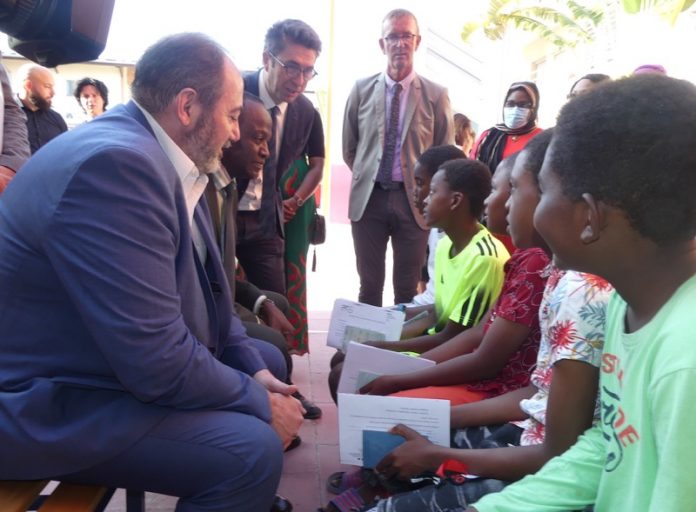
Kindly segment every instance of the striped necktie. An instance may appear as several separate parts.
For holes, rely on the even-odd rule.
[[[394,86],[393,95],[391,100],[389,116],[382,157],[377,177],[378,182],[385,185],[391,185],[392,181],[392,171],[394,162],[399,122],[400,104],[400,95],[402,88],[401,84],[397,83]]]

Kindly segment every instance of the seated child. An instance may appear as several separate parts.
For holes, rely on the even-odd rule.
[[[696,400],[696,351],[694,341],[696,298],[696,152],[696,87],[689,82],[658,75],[643,75],[610,82],[564,105],[540,175],[541,201],[535,213],[535,225],[553,250],[558,266],[601,274],[616,288],[606,313],[606,343],[602,361],[600,381],[601,421],[581,437],[566,453],[550,461],[536,474],[476,502],[468,511],[549,511],[576,510],[593,504],[596,511],[685,511],[694,509],[693,476],[696,472],[696,446],[693,441],[694,412],[692,405]]]
[[[503,267],[510,255],[503,245],[478,221],[483,211],[485,198],[489,195],[491,188],[491,175],[486,166],[474,160],[457,159],[442,164],[431,180],[430,193],[425,201],[424,216],[429,226],[442,229],[445,233],[436,250],[435,276],[436,283],[435,298],[436,325],[428,334],[407,340],[395,341],[368,342],[374,346],[391,350],[422,352],[429,350],[448,340],[456,334],[477,324],[497,298],[500,292],[504,275]]]
[[[505,265],[505,276],[501,294],[492,309],[480,323],[420,356],[438,362],[437,366],[405,374],[381,376],[362,388],[360,392],[381,395],[394,394],[398,396],[447,399],[454,405],[496,396],[528,385],[531,372],[536,361],[540,335],[538,311],[546,280],[544,271],[550,260],[541,247],[530,247],[514,252]],[[509,196],[510,173],[516,158],[516,154],[500,162],[492,181],[492,191],[485,203],[488,228],[496,235],[507,231],[506,209],[505,204]],[[544,155],[545,147],[538,143],[526,152],[526,165],[533,165],[532,160],[538,161],[539,168]]]
[[[432,146],[421,154],[414,167],[414,179],[415,183],[413,199],[414,204],[422,214],[424,210],[424,202],[429,193],[432,176],[443,163],[450,160],[461,158],[465,158],[465,154],[457,147],[453,145]],[[432,228],[429,233],[427,266],[429,279],[423,292],[413,297],[412,301],[404,305],[409,318],[419,311],[418,306],[428,306],[435,303],[434,284],[435,255],[437,244],[444,235],[443,231],[437,228]]]
[[[483,210],[483,203],[491,188],[491,175],[486,166],[477,161],[464,159],[455,159],[442,164],[432,179],[429,194],[425,201],[424,217],[429,226],[443,229],[446,235],[438,244],[436,254],[435,277],[436,281],[434,309],[439,319],[435,332],[398,342],[367,342],[380,348],[404,351],[424,352],[448,340],[456,334],[477,324],[497,298],[501,288],[504,274],[503,267],[509,256],[503,244],[492,236],[488,230],[478,222]],[[332,392],[337,387],[342,366],[337,359],[333,359],[329,381]]]
[[[457,461],[460,471],[477,475],[484,479],[468,481],[456,479],[395,496],[368,506],[364,510],[404,512],[462,509],[469,502],[539,469],[545,462],[571,445],[598,416],[596,404],[598,376],[602,345],[603,314],[610,292],[610,285],[595,276],[552,268],[540,307],[541,343],[531,385],[488,400],[452,407],[451,426],[457,429],[453,437],[455,448],[446,448],[434,445],[412,430],[400,425],[393,430],[408,440],[382,460],[375,469],[386,478],[409,478],[427,471],[433,471],[445,461]],[[532,220],[540,196],[536,178],[552,133],[548,130],[537,137],[520,153],[511,175],[511,196],[508,202],[508,221],[514,244],[521,249],[537,246],[549,250],[533,227]],[[374,486],[364,486],[355,493],[355,488],[344,493],[354,499],[358,497],[367,502],[375,495]],[[492,436],[481,442],[467,439],[481,429],[469,429],[481,425],[491,425]],[[335,499],[338,511],[344,500],[342,495]]]

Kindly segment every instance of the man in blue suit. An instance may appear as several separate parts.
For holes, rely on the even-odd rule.
[[[46,144],[22,169],[0,200],[0,479],[32,479],[55,477],[70,481],[147,490],[180,497],[178,511],[269,511],[281,473],[282,442],[288,442],[302,422],[300,403],[288,396],[297,389],[284,383],[285,365],[276,347],[248,338],[233,308],[203,195],[208,173],[218,167],[222,148],[239,137],[238,117],[242,106],[242,77],[220,46],[201,34],[178,34],[164,39],[146,51],[136,67],[132,101]]]

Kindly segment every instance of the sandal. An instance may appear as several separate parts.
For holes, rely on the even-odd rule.
[[[363,509],[368,504],[361,495],[357,489],[352,488],[345,491],[328,502],[337,512],[352,512]]]
[[[363,477],[363,469],[357,469],[352,471],[341,471],[332,473],[327,479],[326,486],[327,491],[335,495],[339,495],[344,492],[350,489],[359,487],[365,483],[365,479]]]

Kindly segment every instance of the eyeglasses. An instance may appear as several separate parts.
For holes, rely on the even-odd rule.
[[[402,34],[389,34],[383,38],[388,44],[396,46],[399,43],[409,44],[413,42],[418,36],[417,34],[407,33]]]
[[[533,106],[532,102],[526,101],[522,101],[518,102],[511,100],[505,102],[504,107],[509,108],[513,108],[515,107],[531,109]]]
[[[316,70],[312,67],[303,68],[296,64],[292,62],[286,63],[283,62],[270,52],[268,53],[284,70],[288,77],[295,79],[301,76],[307,81],[311,80],[318,74]]]

